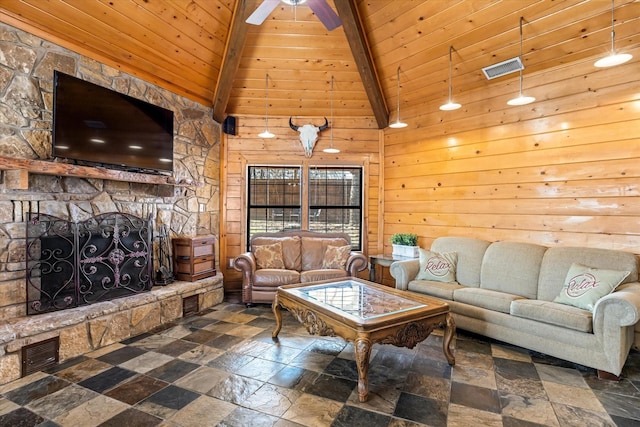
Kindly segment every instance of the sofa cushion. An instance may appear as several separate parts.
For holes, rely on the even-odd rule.
[[[258,289],[266,287],[275,288],[281,285],[301,283],[300,273],[294,270],[278,269],[263,269],[255,271],[253,279],[253,288]]]
[[[453,300],[459,302],[490,310],[497,311],[504,313],[510,313],[511,303],[516,300],[524,298],[522,296],[496,291],[478,288],[465,287],[454,291],[453,296]]]
[[[322,269],[341,269],[346,270],[346,266],[351,250],[351,245],[339,246],[328,245],[325,251],[322,265]]]
[[[408,290],[447,300],[453,300],[453,295],[455,290],[465,288],[457,283],[447,282],[438,282],[423,280],[414,280],[408,283]]]
[[[304,271],[300,273],[300,282],[305,283],[326,280],[348,277],[348,272],[343,269],[320,269],[316,270]]]
[[[321,269],[326,248],[330,245],[337,246],[344,246],[350,244],[345,239],[339,238],[327,238],[305,237],[301,237],[301,270],[305,271]]]
[[[473,287],[479,287],[482,261],[486,250],[491,242],[479,239],[463,237],[440,237],[435,239],[431,246],[432,251],[441,253],[456,252],[458,257],[456,269],[456,282],[462,285]]]
[[[610,293],[629,275],[630,271],[623,271],[591,268],[583,265],[574,263],[569,269],[562,289],[560,293],[554,300],[554,302],[570,305],[593,312],[594,307],[597,301],[604,296]]]
[[[441,282],[455,282],[455,276],[457,260],[457,252],[439,253],[430,251],[423,249],[419,249],[419,257],[420,269],[416,278],[416,280],[427,280]]]
[[[253,251],[256,261],[257,269],[284,269],[285,267],[282,255],[282,242],[276,242],[276,243],[265,245],[254,245]]]
[[[301,240],[299,236],[283,237],[276,237],[260,236],[254,238],[252,241],[252,246],[259,245],[272,244],[278,242],[282,242],[282,255],[284,263],[286,269],[290,269],[299,271],[301,267]]]
[[[540,270],[537,300],[553,301],[563,288],[564,282],[570,267],[574,263],[590,266],[594,268],[624,271],[631,272],[621,283],[634,282],[638,280],[638,264],[636,255],[630,252],[596,248],[574,247],[550,247],[544,255]]]
[[[537,299],[538,278],[541,262],[547,247],[535,244],[516,242],[494,242],[487,249],[482,263],[481,280],[481,288],[518,295],[531,299]]]
[[[590,333],[593,331],[592,313],[586,310],[561,304],[546,301],[538,300],[521,299],[512,302],[510,314],[515,316],[564,327],[583,332]]]

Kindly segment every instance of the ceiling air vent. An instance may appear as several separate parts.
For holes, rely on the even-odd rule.
[[[484,68],[482,70],[488,80],[495,78],[517,71],[523,70],[524,68],[519,56]]]

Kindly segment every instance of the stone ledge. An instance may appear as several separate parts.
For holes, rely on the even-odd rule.
[[[21,374],[21,357],[20,352],[23,346],[58,336],[60,340],[60,362],[66,360],[148,331],[178,318],[182,317],[182,298],[198,295],[200,311],[218,304],[223,300],[223,275],[219,273],[215,276],[192,282],[177,281],[164,287],[155,287],[149,292],[61,311],[17,318],[0,325],[0,385],[19,378]]]

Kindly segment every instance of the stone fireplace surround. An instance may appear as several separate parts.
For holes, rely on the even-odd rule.
[[[8,187],[6,171],[0,180],[0,384],[19,378],[21,373],[20,348],[55,336],[60,338],[59,356],[62,361],[144,332],[182,316],[182,298],[197,295],[200,310],[221,302],[223,295],[222,274],[195,282],[176,282],[164,287],[153,287],[150,292],[53,313],[26,317],[25,270],[25,241],[28,212],[52,215],[74,221],[109,212],[120,212],[152,219],[154,231],[167,226],[169,237],[219,234],[219,191],[220,125],[213,120],[211,109],[107,65],[0,22],[0,157],[50,161],[52,116],[53,70],[58,70],[170,109],[174,110],[174,181],[204,183],[200,186],[178,186],[98,179],[94,177],[49,176],[30,171],[26,190]]]
[[[25,346],[56,337],[60,339],[59,356],[60,362],[92,351],[140,334],[182,317],[183,299],[190,296],[197,295],[200,311],[218,304],[223,301],[222,274],[193,282],[184,282],[178,281],[163,287],[155,287],[148,292],[61,311],[53,312],[32,316],[16,318],[0,325],[0,385],[21,378],[22,366],[21,350]]]

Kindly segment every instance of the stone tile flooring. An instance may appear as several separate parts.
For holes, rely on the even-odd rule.
[[[620,382],[598,380],[593,370],[459,331],[455,342],[456,367],[449,367],[441,350],[442,336],[436,333],[412,350],[390,346],[374,346],[370,371],[370,401],[362,404],[357,399],[357,375],[352,346],[337,338],[311,336],[287,312],[283,312],[284,325],[277,344],[272,341],[271,334],[275,322],[269,306],[247,307],[226,302],[198,315],[185,318],[152,334],[144,334],[67,362],[47,372],[39,372],[0,387],[0,426],[189,426],[364,426],[368,427],[457,426],[640,426],[640,353],[632,352]]]

